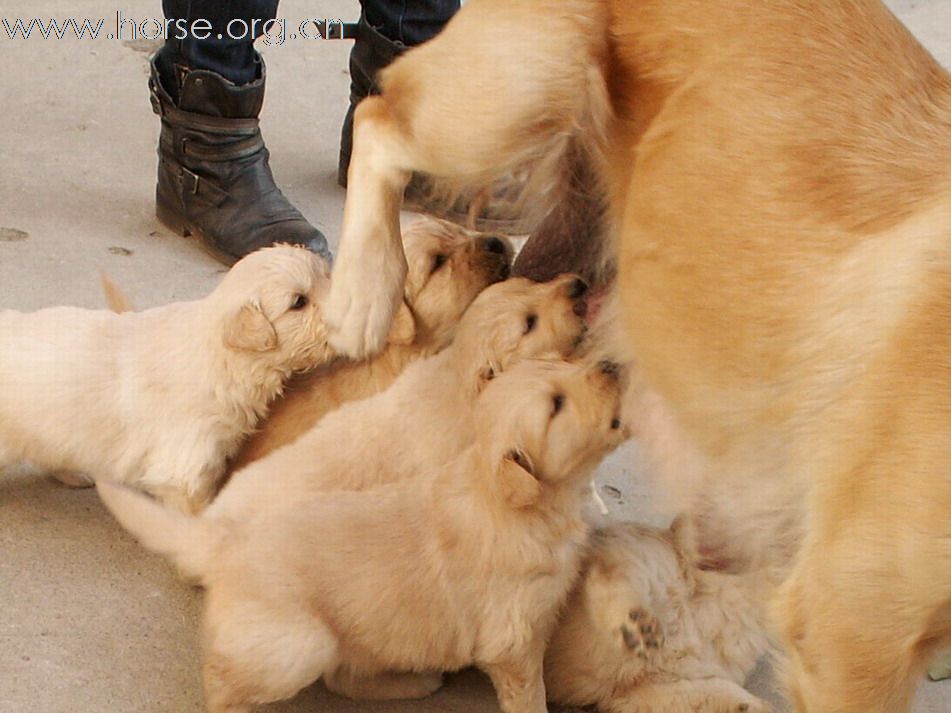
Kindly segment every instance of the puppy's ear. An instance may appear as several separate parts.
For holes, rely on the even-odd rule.
[[[534,474],[534,467],[529,458],[521,451],[513,450],[506,454],[499,465],[499,484],[503,496],[507,503],[518,510],[530,507],[538,501],[542,493],[542,487]]]
[[[224,338],[227,346],[237,350],[263,352],[275,349],[278,342],[276,332],[258,304],[250,302],[245,304],[229,318],[225,326]]]
[[[416,320],[410,308],[404,299],[401,303],[395,316],[387,338],[388,344],[401,345],[410,345],[416,340]]]

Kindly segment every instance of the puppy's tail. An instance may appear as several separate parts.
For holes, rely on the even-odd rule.
[[[224,525],[210,518],[198,516],[189,516],[166,507],[145,495],[126,487],[100,480],[95,485],[102,501],[123,527],[136,537],[145,548],[169,557],[187,578],[200,581],[224,536]]]
[[[112,311],[116,313],[130,312],[135,311],[135,307],[114,280],[104,271],[100,270],[100,280],[107,307]]]

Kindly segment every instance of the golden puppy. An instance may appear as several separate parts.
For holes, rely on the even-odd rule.
[[[52,471],[76,471],[139,486],[188,513],[202,509],[214,492],[226,460],[257,423],[292,371],[308,369],[332,359],[319,307],[330,284],[325,265],[316,255],[297,247],[277,246],[253,253],[235,265],[208,298],[122,314],[58,306],[32,313],[0,312],[0,465],[23,460]]]
[[[489,285],[508,276],[512,253],[511,245],[504,239],[468,231],[447,221],[423,218],[412,224],[402,237],[409,267],[402,305],[388,336],[386,348],[379,354],[362,361],[340,360],[290,379],[281,398],[273,404],[258,431],[249,438],[229,465],[230,470],[237,470],[295,439],[343,403],[368,397],[387,388],[411,361],[434,354],[449,344],[462,314],[479,292]]]
[[[389,389],[372,397],[348,403],[325,417],[317,426],[290,444],[234,473],[231,483],[214,502],[215,513],[229,512],[234,502],[242,509],[245,497],[271,497],[282,499],[299,490],[363,489],[416,476],[432,462],[446,462],[471,443],[475,435],[470,404],[488,380],[526,358],[553,355],[566,356],[574,352],[585,332],[584,283],[573,276],[563,276],[548,283],[536,283],[517,277],[491,286],[478,295],[460,321],[452,344],[440,353],[411,364]],[[353,467],[354,452],[359,453],[359,467]]]
[[[433,40],[406,53],[381,74],[382,95],[363,101],[357,110],[342,239],[328,311],[332,342],[352,354],[377,349],[397,305],[404,271],[396,218],[403,186],[414,169],[474,187],[515,171],[534,179],[541,209],[564,196],[575,164],[590,166],[589,192],[603,195],[607,211],[605,247],[615,254],[631,358],[637,366],[642,434],[664,449],[655,458],[680,509],[693,515],[705,558],[732,569],[778,565],[789,573],[775,612],[789,650],[791,691],[797,711],[811,713],[893,713],[906,709],[928,660],[951,641],[951,369],[951,78],[878,0],[637,0],[473,0]],[[518,44],[498,34],[499,26],[519,27]]]
[[[446,463],[435,460],[426,465],[432,476],[363,492],[319,492],[289,488],[284,500],[249,497],[223,517],[210,512],[192,519],[166,509],[133,491],[99,482],[101,497],[118,519],[149,548],[165,553],[207,588],[204,678],[208,708],[214,713],[244,713],[253,704],[285,699],[322,676],[331,688],[356,697],[404,697],[425,695],[439,686],[439,673],[476,664],[491,676],[504,712],[539,713],[546,711],[542,662],[546,638],[577,574],[587,530],[580,512],[594,466],[625,437],[618,418],[620,390],[615,369],[531,360],[494,379],[477,401],[477,441]],[[363,467],[361,449],[354,448],[346,468]]]
[[[681,539],[680,528],[662,529],[628,523],[608,526],[592,534],[582,578],[575,587],[546,650],[544,672],[549,700],[575,706],[595,705],[607,713],[691,713],[698,710],[714,713],[768,713],[772,707],[743,689],[742,683],[771,645],[765,631],[766,613],[763,598],[768,582],[763,574],[733,574],[702,570]]]

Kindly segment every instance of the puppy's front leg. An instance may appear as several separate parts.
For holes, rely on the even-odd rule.
[[[348,194],[344,210],[342,236],[332,276],[330,295],[325,315],[330,331],[330,342],[336,350],[353,358],[362,358],[381,349],[402,296],[407,267],[401,240],[399,213],[403,191],[411,174],[400,166],[407,164],[404,148],[406,143],[385,97],[370,97],[361,102],[356,111],[354,121],[354,146],[348,176]]]
[[[543,645],[532,646],[531,651],[503,662],[497,662],[480,666],[490,677],[497,694],[500,706],[505,713],[547,713],[546,697],[542,671],[544,649]]]

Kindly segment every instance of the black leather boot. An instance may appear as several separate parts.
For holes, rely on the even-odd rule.
[[[159,52],[153,59],[150,86],[153,110],[161,116],[158,177],[156,192],[156,214],[160,221],[176,232],[197,237],[212,254],[229,264],[260,248],[277,243],[300,244],[331,260],[325,236],[310,224],[277,188],[268,164],[268,154],[257,121],[264,99],[265,71],[261,61],[259,78],[240,87],[213,71],[188,69]]]

